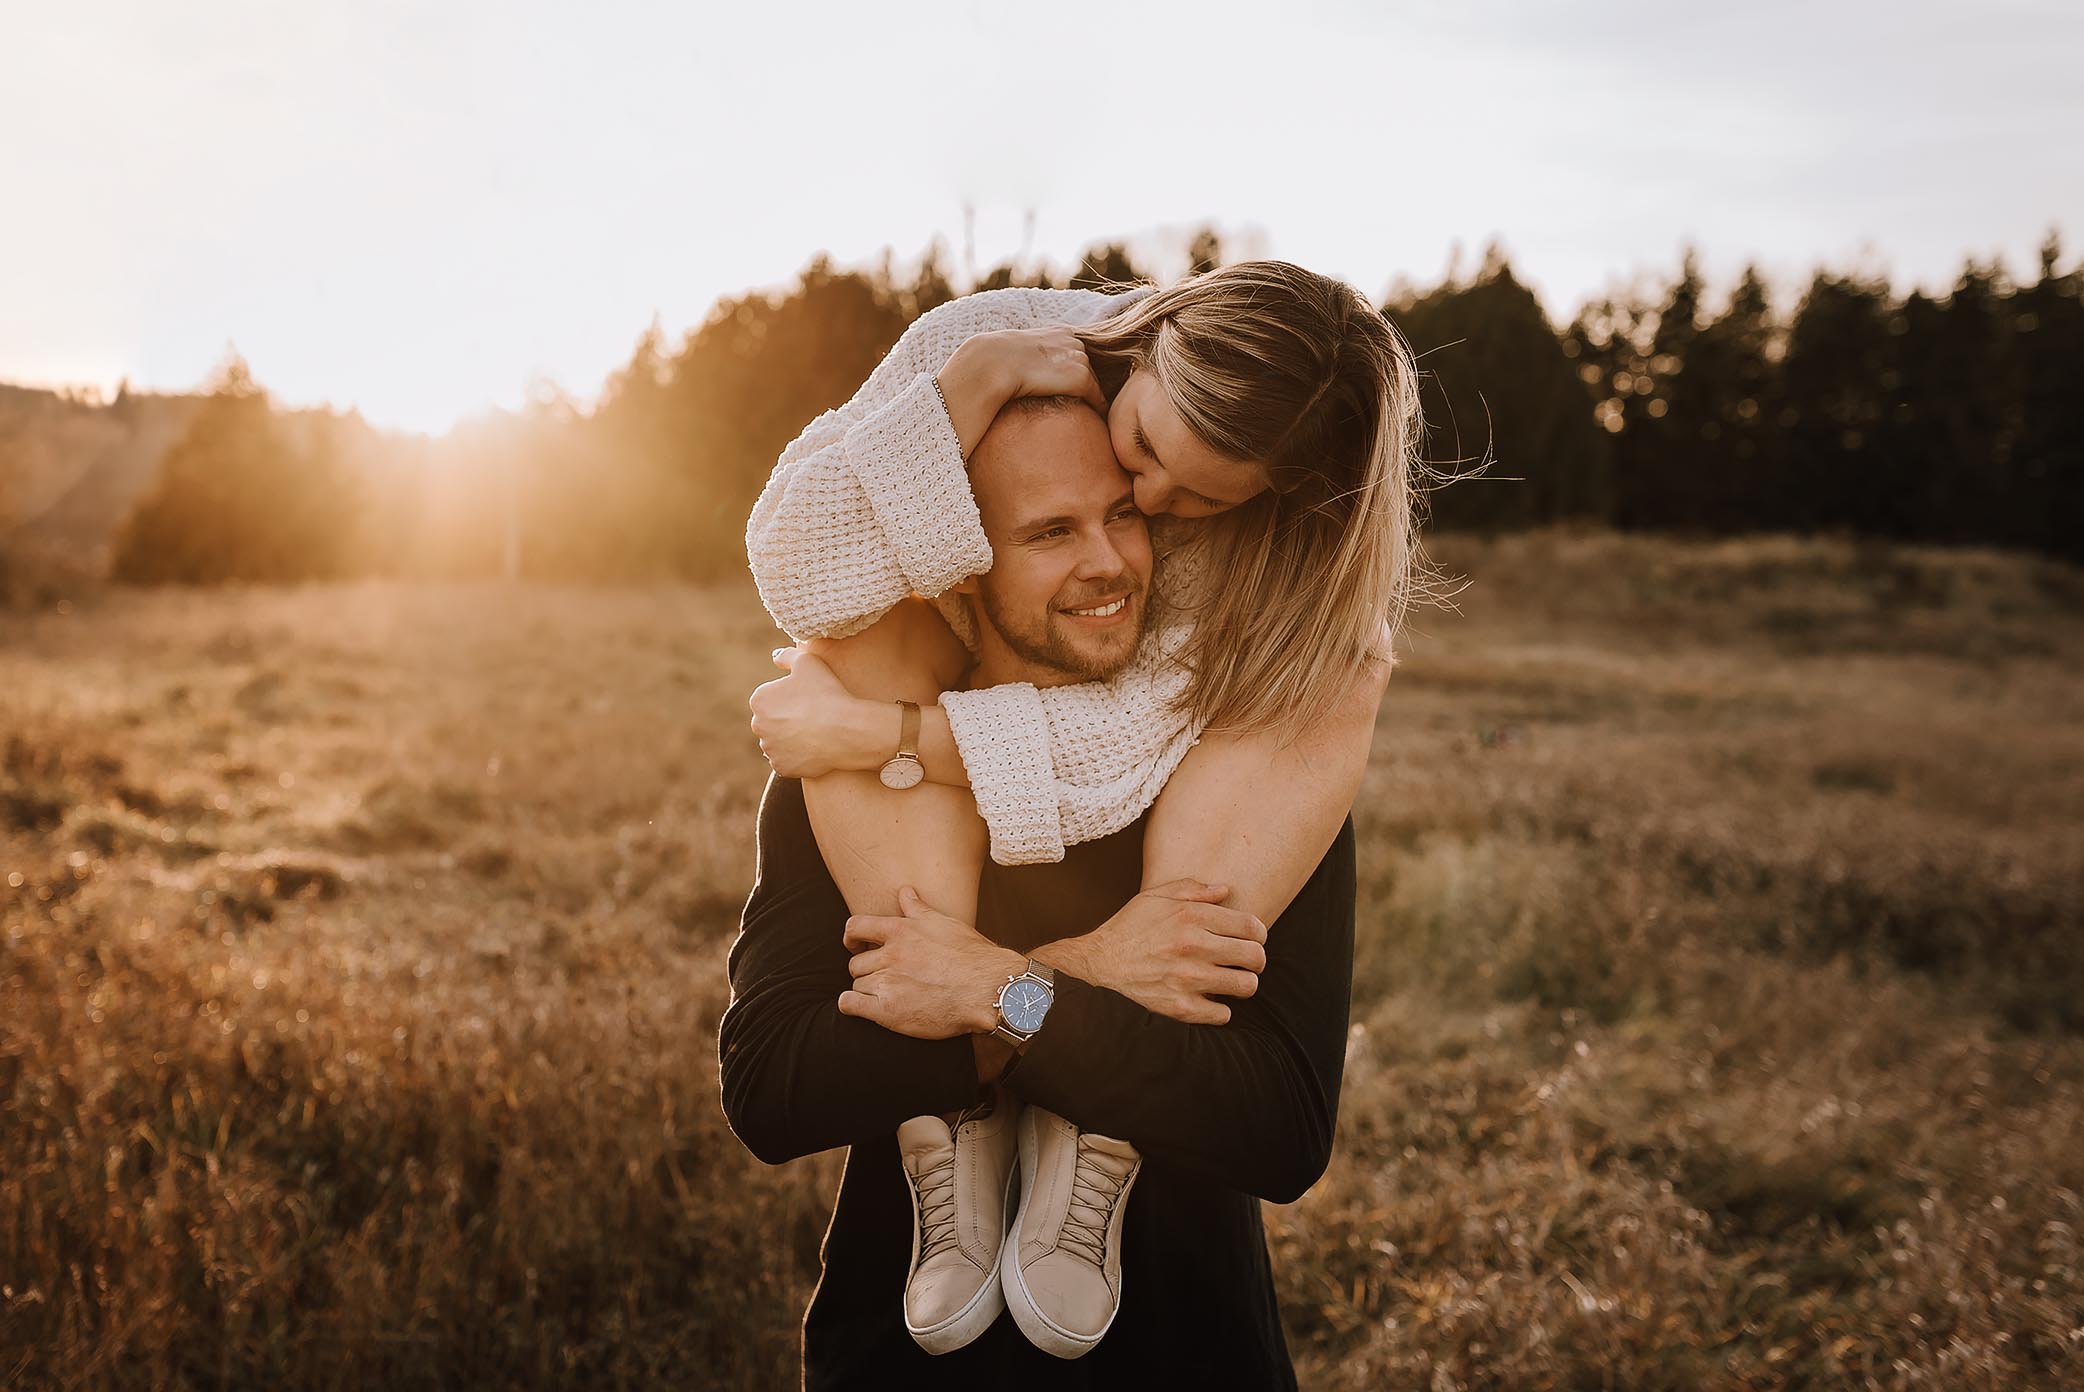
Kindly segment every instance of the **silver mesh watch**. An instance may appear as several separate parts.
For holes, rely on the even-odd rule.
[[[1029,958],[1024,971],[1008,977],[996,1000],[998,1020],[992,1031],[993,1035],[1019,1048],[1024,1047],[1041,1027],[1053,1003],[1056,974],[1053,968]]]

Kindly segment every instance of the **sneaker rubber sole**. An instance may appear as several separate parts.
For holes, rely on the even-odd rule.
[[[914,1326],[907,1313],[905,1323],[909,1335],[929,1354],[943,1354],[966,1346],[984,1333],[1005,1307],[1002,1286],[1002,1262],[994,1262],[978,1292],[959,1310],[936,1324],[923,1328]],[[1010,1215],[1016,1175],[1009,1169],[1002,1199],[1002,1212]],[[914,1261],[917,1256],[917,1199],[914,1193]],[[1002,1233],[1002,1257],[1006,1247],[1013,1245],[1007,1240],[1010,1234]]]
[[[1063,1359],[1077,1359],[1098,1345],[1119,1312],[1119,1301],[1102,1329],[1089,1335],[1060,1327],[1039,1308],[1025,1282],[1019,1260],[1019,1221],[1017,1216],[1003,1247],[1000,1265],[1004,1304],[1025,1336],[1035,1347]],[[1038,1163],[1039,1129],[1024,1112],[1019,1122],[1019,1147],[1021,1190],[1019,1213],[1025,1213]],[[1136,1176],[1132,1175],[1117,1203],[1125,1204]]]

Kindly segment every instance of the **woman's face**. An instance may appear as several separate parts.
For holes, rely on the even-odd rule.
[[[1108,413],[1108,429],[1117,460],[1132,475],[1135,504],[1145,515],[1169,514],[1183,518],[1206,518],[1242,504],[1269,486],[1263,463],[1230,459],[1207,446],[1186,426],[1153,372],[1140,368],[1133,372],[1115,397]]]

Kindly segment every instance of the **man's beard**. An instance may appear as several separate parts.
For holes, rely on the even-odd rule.
[[[1083,649],[1066,630],[1055,606],[1048,610],[1038,623],[1017,623],[1015,614],[998,606],[989,583],[979,585],[978,595],[985,616],[1007,648],[1023,660],[1083,681],[1105,681],[1122,671],[1133,658],[1147,621],[1148,587],[1132,589],[1128,593],[1136,608],[1131,625],[1105,631],[1111,641],[1121,643],[1120,651],[1103,650],[1097,642]]]

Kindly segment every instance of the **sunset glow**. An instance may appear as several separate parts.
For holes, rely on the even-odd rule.
[[[915,255],[940,236],[961,268],[967,204],[980,267],[1023,252],[1064,266],[1095,240],[1130,236],[1162,262],[1166,233],[1210,219],[1241,241],[1381,291],[1399,274],[1429,281],[1496,234],[1559,320],[1611,278],[1672,267],[1690,237],[1717,287],[1753,257],[1790,282],[1818,261],[1866,264],[1941,290],[1967,254],[2002,254],[2020,271],[2051,226],[2084,227],[2084,171],[2044,154],[2084,143],[2084,100],[2068,69],[2084,46],[2084,11],[2045,2],[1984,6],[1971,32],[1957,6],[1693,5],[1620,32],[1542,4],[1313,5],[1270,23],[1254,8],[1217,4],[1044,14],[980,5],[727,7],[513,4],[323,6],[93,0],[10,19],[0,51],[0,180],[15,210],[0,227],[0,381],[194,388],[230,342],[284,401],[358,406],[374,423],[437,431],[484,405],[514,406],[542,379],[588,399],[656,313],[672,334],[698,322],[719,294],[787,280],[821,249],[845,263]]]

